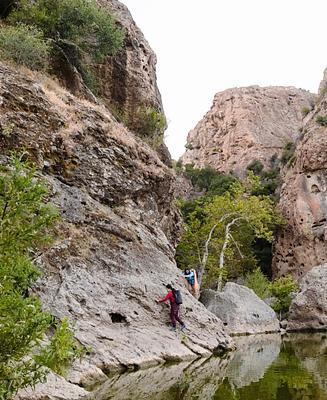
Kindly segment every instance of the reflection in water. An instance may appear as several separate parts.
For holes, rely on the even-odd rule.
[[[327,400],[327,342],[326,335],[320,334],[310,335],[294,334],[286,337],[281,341],[280,335],[264,335],[236,338],[238,349],[228,357],[224,359],[214,358],[164,367],[160,367],[114,376],[91,395],[88,399],[105,400],[231,400]]]

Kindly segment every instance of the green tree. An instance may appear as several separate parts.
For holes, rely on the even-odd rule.
[[[198,266],[200,284],[203,279],[209,285],[218,279],[218,290],[222,288],[223,279],[238,263],[242,269],[246,268],[247,263],[255,263],[251,246],[255,238],[263,238],[269,241],[273,240],[273,228],[282,221],[275,209],[273,201],[268,196],[256,196],[249,194],[260,185],[259,178],[250,173],[245,183],[235,182],[229,191],[219,196],[213,196],[211,201],[206,204],[202,210],[196,209],[189,215],[183,236],[177,251],[177,262],[183,266],[188,262],[188,266]],[[203,220],[198,219],[199,212],[203,213]]]
[[[272,308],[277,312],[283,312],[288,311],[292,300],[291,293],[298,291],[298,284],[291,275],[286,276],[278,278],[273,281],[270,285],[270,289],[272,294],[277,300],[272,304]]]
[[[0,399],[11,399],[18,389],[33,385],[44,379],[48,371],[43,356],[47,349],[53,347],[54,341],[64,343],[71,333],[66,322],[58,324],[50,314],[42,310],[40,301],[36,296],[29,294],[28,288],[39,277],[39,271],[31,260],[32,254],[40,248],[51,241],[51,228],[58,217],[58,210],[46,201],[49,192],[46,187],[37,177],[36,171],[19,158],[13,157],[9,165],[0,167],[0,378]],[[69,349],[65,349],[70,361],[81,352],[73,340]],[[50,327],[54,328],[54,334],[48,345],[44,345],[45,335]],[[56,352],[53,357],[63,356]]]

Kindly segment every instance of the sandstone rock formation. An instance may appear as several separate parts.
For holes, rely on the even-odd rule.
[[[156,56],[150,47],[143,34],[136,25],[127,7],[117,0],[96,0],[99,5],[107,9],[113,14],[117,21],[117,23],[125,29],[125,41],[122,49],[115,56],[107,58],[103,63],[93,65],[98,82],[97,88],[99,96],[109,105],[115,110],[123,111],[129,114],[134,112],[139,106],[152,106],[158,110],[163,111],[161,96],[157,86],[156,73]],[[86,92],[85,87],[76,69],[59,56],[58,65],[54,65],[55,73],[58,74],[63,84],[76,95],[81,95],[89,98],[89,93]],[[72,43],[61,43],[61,45],[72,46]],[[63,48],[69,53],[70,49]]]
[[[174,260],[174,245],[178,234],[179,218],[173,205],[174,177],[170,169],[161,162],[154,151],[119,124],[104,107],[79,100],[49,79],[34,73],[29,78],[26,71],[19,72],[0,63],[0,129],[10,127],[10,135],[0,135],[1,161],[5,162],[9,150],[24,148],[41,170],[51,189],[53,202],[59,206],[62,215],[57,242],[36,260],[45,272],[37,290],[45,307],[58,317],[66,315],[75,323],[76,337],[82,344],[92,349],[91,355],[78,366],[70,381],[80,384],[91,375],[103,380],[103,375],[115,368],[129,368],[152,365],[169,360],[180,360],[210,355],[216,348],[229,348],[231,341],[223,331],[222,323],[184,290],[183,317],[189,328],[187,339],[183,341],[168,329],[168,311],[164,306],[156,304],[154,300],[165,293],[164,283],[182,284]]]
[[[327,262],[327,248],[326,244],[327,232],[327,142],[326,138],[327,132],[327,126],[317,122],[317,118],[327,116],[327,105],[326,82],[325,78],[320,85],[319,99],[314,109],[309,113],[304,122],[303,137],[299,143],[295,153],[296,161],[293,167],[288,169],[285,175],[279,203],[279,208],[288,223],[279,231],[274,251],[273,270],[276,275],[284,275],[291,272],[295,277],[301,277],[313,267]]]
[[[274,311],[250,289],[244,286],[239,285],[229,281],[221,292],[217,292],[210,289],[202,291],[200,300],[206,307],[210,311],[222,320],[227,332],[231,334],[250,334],[275,332],[279,331],[279,322]]]
[[[118,21],[125,29],[126,34],[124,47],[117,56],[108,58],[107,62],[97,67],[98,75],[101,81],[100,95],[117,106],[122,107],[125,112],[128,110],[132,113],[138,106],[152,106],[161,111],[163,111],[161,96],[157,86],[156,73],[156,56],[140,30],[135,23],[127,7],[117,0],[96,0],[100,5],[107,8],[113,12]]]
[[[197,167],[211,166],[220,171],[226,172],[233,171],[242,176],[250,162],[254,160],[260,160],[265,167],[271,167],[271,159],[275,154],[279,155],[286,143],[297,139],[302,122],[301,108],[306,107],[311,107],[315,99],[315,95],[303,90],[290,87],[269,87],[249,86],[251,87],[229,89],[216,94],[211,109],[188,135],[187,142],[187,149],[182,158],[183,164],[193,164]]]
[[[327,330],[327,264],[325,264],[314,268],[308,272],[301,282],[300,286],[301,290],[293,300],[290,307],[287,328],[288,331],[299,330]]]

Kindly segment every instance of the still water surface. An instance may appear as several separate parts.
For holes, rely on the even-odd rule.
[[[93,398],[99,400],[327,400],[327,334],[295,334],[283,336],[271,334],[265,335],[236,338],[238,349],[224,359],[214,358],[205,361],[199,360],[190,364],[184,363],[114,376],[95,391]]]

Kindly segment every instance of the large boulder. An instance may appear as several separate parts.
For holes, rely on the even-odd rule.
[[[297,330],[327,330],[327,263],[314,268],[305,276],[300,285],[301,289],[300,293],[295,297],[291,304],[287,329],[288,331]]]
[[[249,288],[230,282],[228,282],[220,293],[209,289],[202,292],[200,300],[206,307],[210,311],[222,320],[226,330],[231,334],[250,334],[274,332],[279,331],[279,322],[274,311]]]

